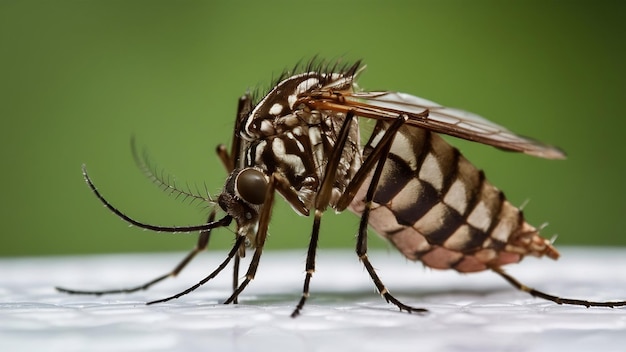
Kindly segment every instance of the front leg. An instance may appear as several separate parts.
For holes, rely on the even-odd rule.
[[[307,255],[305,272],[306,272],[302,295],[296,307],[291,315],[292,319],[298,316],[309,296],[310,281],[315,270],[315,259],[319,236],[319,230],[323,213],[329,204],[337,170],[340,162],[342,153],[348,139],[348,135],[350,131],[350,127],[353,121],[354,113],[349,111],[346,116],[337,138],[333,151],[329,157],[327,164],[318,193],[315,199],[315,205],[314,222]]]

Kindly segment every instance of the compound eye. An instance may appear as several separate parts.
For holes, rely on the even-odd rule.
[[[235,182],[235,186],[237,194],[240,198],[254,205],[259,205],[264,203],[266,190],[268,185],[264,174],[259,170],[251,168],[248,168],[241,171],[237,176]]]

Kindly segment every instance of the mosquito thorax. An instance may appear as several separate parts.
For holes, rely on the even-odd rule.
[[[319,124],[322,117],[318,112],[310,111],[308,107],[303,106],[299,100],[303,95],[310,95],[321,89],[349,90],[353,86],[354,73],[341,74],[337,73],[307,72],[290,76],[277,83],[255,107],[244,122],[243,126],[242,137],[249,140],[276,135],[302,124]]]

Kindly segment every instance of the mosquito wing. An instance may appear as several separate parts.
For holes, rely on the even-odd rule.
[[[458,109],[446,107],[431,101],[404,93],[384,91],[374,92],[356,92],[342,91],[329,94],[313,94],[310,99],[306,99],[308,104],[317,108],[345,112],[349,110],[354,110],[356,115],[376,119],[394,119],[401,115],[408,115],[409,119],[406,124],[448,135],[493,146],[504,150],[520,152],[530,155],[550,159],[565,159],[565,153],[557,148],[526,137],[520,136],[478,115]]]

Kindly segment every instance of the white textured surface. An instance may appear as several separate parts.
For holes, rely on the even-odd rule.
[[[0,351],[291,351],[624,351],[626,347],[626,308],[591,308],[562,306],[536,299],[515,290],[493,273],[462,275],[452,272],[423,270],[421,265],[405,261],[395,252],[375,252],[370,256],[381,277],[394,294],[406,303],[430,309],[426,316],[401,313],[381,299],[352,251],[319,251],[317,271],[312,282],[312,297],[299,318],[291,319],[289,315],[299,297],[303,279],[305,252],[267,252],[262,259],[258,275],[241,297],[242,304],[236,306],[218,304],[230,291],[230,269],[217,280],[180,299],[159,305],[145,306],[144,301],[166,297],[198,281],[212,270],[223,257],[223,252],[211,252],[200,257],[176,279],[171,279],[149,290],[134,294],[96,297],[60,294],[53,289],[54,285],[86,289],[116,288],[141,283],[171,269],[184,254],[0,259]],[[626,249],[570,249],[562,250],[563,258],[557,262],[527,258],[519,265],[508,266],[509,272],[525,283],[548,292],[575,298],[602,300],[626,299]]]

